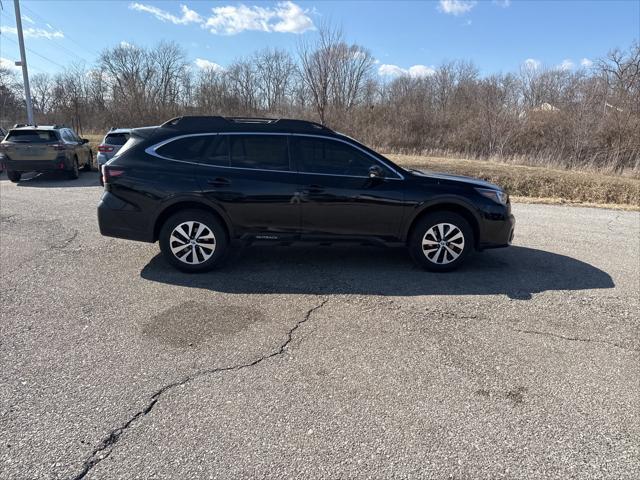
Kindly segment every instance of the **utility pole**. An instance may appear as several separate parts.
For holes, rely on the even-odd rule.
[[[30,91],[29,79],[27,67],[26,57],[23,34],[19,0],[14,0],[17,30],[19,42],[19,46],[21,59],[20,62],[16,62],[16,66],[21,66],[22,70],[26,104],[27,116],[27,122],[30,126],[34,124],[33,110]]]

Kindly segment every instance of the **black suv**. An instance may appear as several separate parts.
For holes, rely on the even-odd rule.
[[[103,235],[149,242],[159,241],[164,257],[177,268],[190,272],[206,271],[219,265],[232,243],[313,241],[318,242],[348,241],[406,245],[415,261],[422,267],[436,271],[450,270],[459,266],[472,250],[508,246],[513,236],[514,222],[508,197],[498,186],[475,179],[403,169],[381,155],[352,139],[316,123],[298,120],[183,116],[159,126],[132,130],[130,139],[103,169],[105,190],[98,208],[99,229]]]

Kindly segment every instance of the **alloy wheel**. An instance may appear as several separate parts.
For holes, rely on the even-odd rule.
[[[196,221],[188,221],[179,224],[173,230],[169,239],[169,244],[171,251],[176,258],[182,262],[187,264],[194,265],[202,264],[211,258],[215,251],[216,247],[216,240],[212,230],[203,223]]]
[[[422,241],[422,247],[425,257],[431,262],[435,264],[441,265],[450,263],[456,260],[462,254],[465,244],[465,240],[464,235],[460,228],[450,223],[438,223],[427,230]]]

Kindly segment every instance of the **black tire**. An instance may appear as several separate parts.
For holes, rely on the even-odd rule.
[[[84,171],[92,171],[93,155],[92,151],[90,149],[89,153],[89,157],[83,168]]]
[[[226,230],[216,216],[203,210],[187,209],[174,214],[165,221],[160,231],[159,240],[161,252],[168,263],[180,270],[191,273],[204,272],[217,268],[221,265],[228,251],[229,243]],[[189,247],[190,242],[195,236],[195,230],[199,230],[201,224],[215,237],[212,243],[206,230],[202,230],[201,241]],[[184,249],[178,251],[178,256],[185,252],[181,260],[171,249],[178,249],[184,244]],[[214,248],[203,247],[202,245],[212,245],[216,244]],[[188,227],[192,227],[190,232],[185,232],[184,228]],[[172,233],[175,240],[179,237],[179,241],[172,240]],[[196,263],[191,263],[194,259],[194,251]],[[188,224],[192,221],[196,226]]]
[[[455,213],[443,211],[428,214],[419,220],[412,231],[408,243],[409,252],[417,265],[427,270],[438,272],[450,271],[458,268],[473,250],[475,243],[473,230],[467,221],[461,216]],[[423,240],[428,243],[423,246]],[[443,239],[440,232],[444,233]]]
[[[22,172],[18,171],[15,171],[7,170],[7,176],[10,181],[14,183],[15,183],[19,182],[21,178]]]
[[[69,179],[78,179],[79,177],[79,163],[77,157],[74,157],[72,169],[67,172]]]

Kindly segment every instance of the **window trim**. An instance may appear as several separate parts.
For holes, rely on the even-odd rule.
[[[381,164],[394,173],[398,177],[385,177],[385,179],[392,180],[403,180],[406,178],[402,174],[382,160],[357,145],[345,140],[324,135],[278,132],[208,132],[206,133],[199,133],[179,135],[166,139],[145,149],[145,153],[155,157],[174,162],[185,163],[215,168],[221,168],[254,171],[261,171],[296,174],[354,178],[370,178],[367,176],[362,176],[335,174],[307,172],[300,172],[296,163],[295,170],[281,170],[225,166],[221,166],[192,161],[172,159],[158,154],[156,150],[173,141],[189,137],[231,135],[264,135],[294,137],[310,137],[339,142],[346,144],[362,152],[376,162]],[[288,142],[289,160],[290,169],[292,167],[290,142]]]

